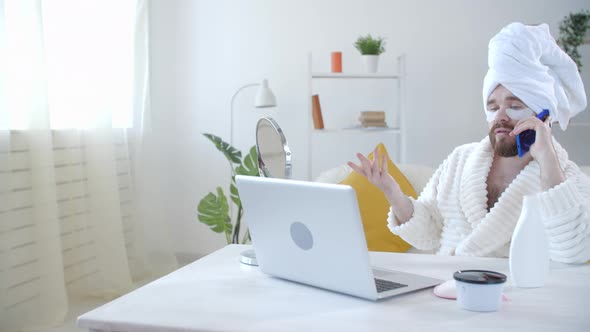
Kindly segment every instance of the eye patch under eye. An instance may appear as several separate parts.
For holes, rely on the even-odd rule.
[[[528,108],[518,109],[510,109],[510,108],[505,110],[508,117],[512,119],[517,121],[533,115],[535,114],[535,112]],[[492,122],[496,118],[497,112],[498,111],[493,111],[485,110],[486,118],[487,122]]]
[[[486,118],[487,122],[493,122],[496,116],[496,111],[493,111],[485,110]]]
[[[533,115],[535,114],[535,112],[528,108],[518,109],[510,109],[510,108],[506,110],[507,115],[512,119],[517,121]]]

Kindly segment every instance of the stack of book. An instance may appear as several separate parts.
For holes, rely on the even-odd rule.
[[[359,118],[360,123],[362,127],[387,127],[387,125],[385,121],[385,112],[383,111],[362,111]]]

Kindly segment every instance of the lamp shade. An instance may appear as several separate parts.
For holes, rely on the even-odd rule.
[[[276,99],[274,94],[269,87],[268,80],[264,79],[261,84],[257,92],[254,106],[257,108],[273,107],[276,106]]]

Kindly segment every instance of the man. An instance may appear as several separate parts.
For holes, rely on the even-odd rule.
[[[388,173],[385,158],[375,153],[376,163],[358,154],[361,164],[347,163],[357,172],[365,176],[385,194],[391,205],[388,221],[390,230],[418,249],[435,250],[438,254],[508,257],[511,236],[521,212],[524,195],[537,195],[542,206],[541,213],[550,244],[551,260],[569,263],[581,263],[590,259],[590,178],[581,172],[551,135],[551,124],[556,121],[565,130],[570,118],[586,108],[586,98],[583,85],[575,64],[555,43],[546,24],[531,26],[515,23],[507,26],[489,42],[489,70],[484,80],[483,99],[490,135],[477,143],[467,144],[456,148],[438,168],[417,200],[405,196],[396,182]],[[522,157],[517,156],[516,135],[528,129],[536,131],[536,139],[529,152]],[[543,121],[534,116],[544,109],[550,110],[550,117]]]

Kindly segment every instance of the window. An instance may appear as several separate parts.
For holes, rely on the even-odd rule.
[[[135,1],[129,0],[46,0],[4,0],[5,31],[3,40],[7,56],[0,59],[7,72],[4,84],[6,100],[0,112],[8,111],[8,116],[0,116],[0,120],[9,121],[8,127],[12,129],[24,129],[32,126],[32,122],[43,123],[53,129],[107,127],[126,128],[132,125],[133,95]]]

